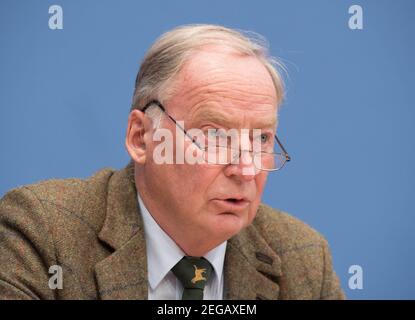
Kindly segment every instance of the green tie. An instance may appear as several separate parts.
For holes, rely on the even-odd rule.
[[[206,283],[212,271],[212,265],[203,257],[199,258],[197,257],[185,256],[171,269],[172,271],[182,284],[184,289],[183,291],[182,300],[203,300],[203,291]]]

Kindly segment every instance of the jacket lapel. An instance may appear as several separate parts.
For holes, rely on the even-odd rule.
[[[225,282],[224,299],[235,299],[248,300],[263,299],[274,300],[278,299],[280,290],[278,282],[281,275],[281,261],[279,257],[269,246],[252,224],[228,241],[224,269]]]
[[[147,299],[148,295],[147,266],[145,241],[143,225],[139,209],[136,190],[134,182],[133,168],[130,164],[125,169],[114,172],[110,179],[108,184],[107,205],[107,211],[105,220],[102,228],[98,236],[100,240],[104,242],[114,250],[112,254],[101,261],[95,266],[95,274],[101,299]]]

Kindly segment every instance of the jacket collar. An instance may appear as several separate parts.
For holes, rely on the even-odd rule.
[[[147,299],[148,295],[147,263],[145,237],[142,219],[137,199],[137,193],[134,181],[134,166],[130,163],[126,168],[115,172],[110,178],[108,185],[106,217],[98,238],[112,249],[113,253],[95,265],[95,274],[101,299]],[[281,262],[278,256],[269,246],[262,237],[254,225],[250,225],[228,241],[226,250],[224,270],[225,282],[224,299],[277,299],[279,294],[278,280],[281,273]]]

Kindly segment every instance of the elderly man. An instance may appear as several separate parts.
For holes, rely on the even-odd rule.
[[[87,179],[51,180],[15,189],[6,194],[0,203],[0,298],[7,299],[338,299],[345,297],[332,266],[330,254],[326,240],[310,227],[287,214],[260,203],[268,174],[280,169],[290,158],[276,135],[277,112],[283,98],[283,88],[280,74],[262,44],[234,30],[212,25],[192,25],[177,28],[165,34],[155,42],[145,57],[138,73],[125,143],[132,160],[127,167],[119,171],[104,169]]]

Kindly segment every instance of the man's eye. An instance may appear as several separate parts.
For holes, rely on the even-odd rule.
[[[211,128],[212,129],[208,129],[208,137],[211,138],[215,138],[219,137],[220,138],[225,138],[227,137],[223,129]]]
[[[219,136],[219,130],[217,129],[208,129],[208,136],[212,137],[216,137]]]
[[[260,137],[261,143],[265,143],[269,142],[270,139],[270,135],[268,134],[261,134]]]

